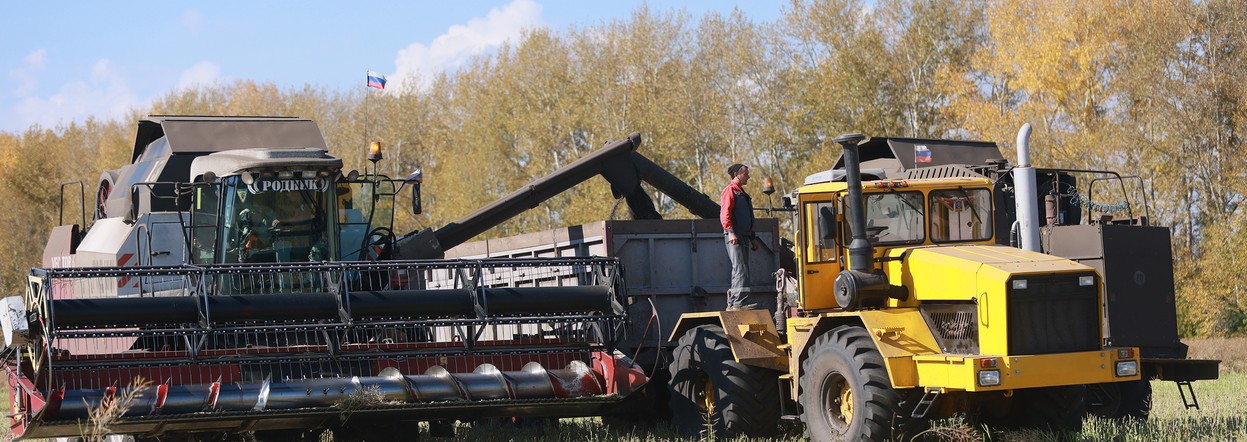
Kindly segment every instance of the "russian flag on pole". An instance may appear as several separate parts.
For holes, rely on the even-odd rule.
[[[915,145],[915,163],[932,163],[932,153],[926,145]]]
[[[386,78],[382,75],[372,71],[367,71],[367,86],[383,90],[386,82]]]

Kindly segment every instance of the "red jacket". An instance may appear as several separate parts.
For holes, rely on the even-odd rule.
[[[736,200],[735,196],[735,192],[745,193],[742,187],[733,179],[724,189],[721,194],[720,203],[721,207],[720,214],[720,218],[721,224],[725,231],[734,231],[731,216],[734,209]]]

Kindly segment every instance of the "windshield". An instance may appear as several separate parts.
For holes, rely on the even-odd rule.
[[[888,193],[871,193],[864,195],[866,218],[866,235],[872,244],[892,244],[922,242],[924,238],[924,229],[923,196],[921,192],[890,192]]]
[[[932,240],[938,242],[969,241],[978,241],[992,239],[991,210],[991,192],[987,189],[959,189],[934,190],[930,194],[931,220],[931,232]]]
[[[224,213],[223,246],[225,263],[252,262],[316,262],[334,259],[333,246],[332,219],[328,217],[333,189],[323,178],[302,179],[298,178],[282,179],[275,177],[256,178],[249,186],[236,177],[226,179],[224,195],[225,201]]]

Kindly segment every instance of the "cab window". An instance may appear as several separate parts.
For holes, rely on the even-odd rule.
[[[929,197],[931,210],[930,225],[932,241],[939,242],[980,241],[992,239],[991,194],[988,189],[958,189],[933,190]]]
[[[385,180],[342,182],[337,183],[339,239],[342,260],[351,261],[376,259],[376,256],[369,256],[370,250],[369,244],[380,239],[375,235],[381,227],[387,232],[392,227],[394,207],[393,196],[395,187],[392,181]]]
[[[220,185],[201,183],[196,183],[192,191],[191,232],[191,243],[190,258],[194,264],[210,264],[215,262],[216,256],[217,235],[219,226],[218,218]]]
[[[877,245],[922,243],[925,238],[925,219],[923,193],[910,191],[906,192],[868,193],[864,195],[865,204],[866,236],[871,243]],[[843,232],[846,238],[851,237],[851,232]]]
[[[837,219],[833,202],[832,201],[806,203],[804,212],[806,215],[804,232],[808,232],[806,251],[806,259],[810,262],[826,262],[835,261],[838,253],[835,228],[837,224]]]
[[[332,227],[327,224],[327,186],[322,180],[289,180],[258,178],[251,184],[246,184],[234,177],[226,180],[223,238],[225,253],[224,262],[315,262],[332,259],[331,243],[327,233]]]

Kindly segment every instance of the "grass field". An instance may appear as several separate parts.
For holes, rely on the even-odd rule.
[[[1187,339],[1191,358],[1222,359],[1221,379],[1194,383],[1201,409],[1185,409],[1175,383],[1153,381],[1153,404],[1151,418],[1145,422],[1131,421],[1118,421],[1090,418],[1085,422],[1083,431],[1073,439],[1081,441],[1212,441],[1247,440],[1247,338],[1228,339]],[[509,427],[474,427],[464,424],[457,425],[457,439],[489,441],[528,441],[605,442],[694,441],[715,440],[711,437],[688,438],[679,436],[672,428],[662,426],[642,432],[623,434],[608,431],[597,417],[578,419],[564,419],[551,426],[518,429]],[[937,422],[920,440],[947,441],[1051,441],[1068,440],[1057,434],[1037,431],[999,432],[983,428],[975,428],[957,420]],[[781,435],[774,438],[756,439],[738,438],[717,440],[736,441],[804,441],[799,425],[785,424]],[[7,390],[0,394],[0,400],[7,404]],[[427,438],[427,425],[422,425],[419,431]],[[327,434],[322,437],[322,442],[332,442],[333,438]]]

